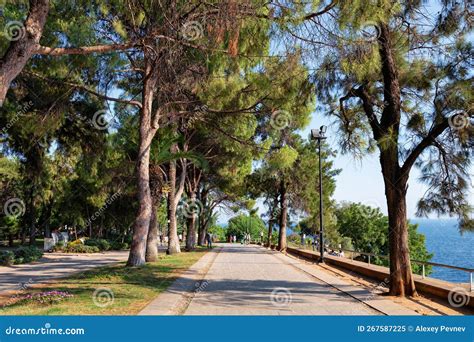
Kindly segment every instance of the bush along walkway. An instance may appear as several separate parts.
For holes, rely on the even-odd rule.
[[[36,247],[32,246],[22,246],[12,250],[0,251],[0,265],[5,266],[11,266],[15,264],[20,264],[29,263],[40,259],[43,255],[43,251]]]
[[[74,258],[81,258],[80,264],[90,266],[93,261],[99,266],[100,259],[107,259],[112,265],[100,267],[71,275],[66,278],[59,279],[42,284],[37,284],[38,278],[28,282],[21,288],[16,287],[16,295],[6,294],[0,297],[0,315],[118,315],[135,314],[139,312],[160,293],[164,290],[183,272],[196,262],[205,254],[206,250],[198,250],[193,252],[187,252],[169,256],[161,253],[160,260],[154,263],[150,263],[142,267],[132,268],[125,267],[125,262],[117,263],[118,259],[126,260],[129,252],[108,252],[103,254],[83,255],[74,256]],[[55,265],[57,270],[65,263],[58,260],[50,263]],[[69,263],[68,269],[76,268],[77,273],[77,264],[73,267]],[[0,274],[1,279],[8,273]],[[36,269],[39,273],[43,271]],[[97,259],[90,259],[97,256]]]

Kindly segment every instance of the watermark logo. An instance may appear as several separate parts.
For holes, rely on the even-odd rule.
[[[181,211],[184,217],[191,218],[197,216],[201,215],[200,214],[203,210],[203,206],[202,202],[196,199],[188,199],[182,202]]]
[[[361,40],[368,42],[374,42],[379,38],[381,34],[380,29],[376,22],[370,21],[368,21],[361,25],[361,27],[358,31],[358,36],[359,36]]]
[[[25,213],[25,205],[23,201],[19,198],[10,198],[5,202],[4,207],[4,212],[7,217],[16,217],[23,216]]]
[[[209,284],[208,281],[204,280],[201,282],[196,282],[195,285],[195,289],[194,291],[196,294],[201,292],[205,290]]]
[[[289,112],[285,110],[277,110],[272,113],[270,120],[270,126],[275,129],[280,130],[284,129],[290,125],[291,120],[291,116]]]
[[[365,296],[364,302],[366,301],[370,301],[376,298],[377,294],[384,291],[384,290],[389,288],[390,280],[387,276],[383,281],[378,284],[371,292],[371,294],[366,297]]]
[[[114,297],[114,293],[110,288],[100,287],[102,288],[97,288],[94,292],[92,296],[92,299],[95,305],[99,307],[104,308],[113,304],[115,299]]]
[[[280,287],[274,289],[271,293],[270,297],[272,304],[278,307],[282,307],[290,305],[292,302],[292,294],[290,290],[286,288]]]
[[[451,289],[448,295],[448,301],[450,305],[451,306],[455,308],[459,308],[468,304],[469,300],[469,294],[467,289],[460,287],[456,287]]]
[[[459,113],[461,114],[456,114],[450,117],[449,116],[448,122],[450,127],[454,130],[461,130],[467,128],[471,125],[471,120],[468,114],[466,113]]]
[[[194,41],[198,39],[203,37],[204,33],[204,30],[202,24],[196,21],[190,21],[185,23],[184,23],[180,31],[181,35],[185,40],[190,41]]]
[[[25,103],[21,106],[20,110],[15,113],[15,114],[7,124],[5,127],[3,127],[1,132],[4,134],[7,133],[8,130],[19,120],[21,116],[25,115],[33,105],[33,103],[34,102],[30,101],[26,103]],[[0,105],[1,107],[1,102]]]
[[[91,124],[93,127],[99,130],[104,130],[108,129],[110,125],[110,121],[107,119],[108,111],[106,110],[100,110],[96,112],[95,112],[92,119]]]
[[[87,220],[87,224],[89,225],[103,214],[115,200],[119,198],[122,194],[121,190],[120,190],[116,192],[106,200],[105,204],[98,210]]]
[[[6,24],[4,29],[4,33],[7,39],[11,41],[17,41],[25,37],[26,31],[26,30],[22,22],[16,21],[11,21]]]

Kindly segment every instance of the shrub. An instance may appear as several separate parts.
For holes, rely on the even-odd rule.
[[[15,260],[15,256],[13,252],[11,251],[2,251],[4,252],[0,252],[0,264],[6,266],[10,266],[14,264]]]
[[[19,264],[22,263],[26,263],[38,260],[39,259],[43,256],[43,251],[33,246],[22,246],[15,250],[14,253],[16,261],[15,263]]]
[[[54,246],[51,249],[52,252],[64,252],[65,248],[65,246],[63,245],[58,245],[58,244]]]
[[[301,242],[301,236],[299,234],[293,233],[291,234],[287,237],[288,242],[291,242],[296,244],[300,244]]]
[[[129,244],[125,242],[115,241],[116,242],[112,242],[110,250],[125,250],[129,248]]]
[[[103,239],[89,239],[85,241],[85,245],[90,246],[96,247],[101,251],[105,251],[110,249],[111,248],[111,244],[107,240]]]
[[[75,244],[77,245],[69,245],[65,248],[63,250],[64,252],[69,253],[96,253],[100,252],[99,248],[95,246],[91,246],[85,245]]]
[[[8,251],[0,252],[0,264],[6,266],[10,266],[14,264],[19,264],[28,263],[40,259],[43,255],[43,251],[35,247],[31,246],[22,246],[13,251]]]
[[[83,240],[79,239],[75,240],[69,243],[69,245],[80,245],[84,244]]]

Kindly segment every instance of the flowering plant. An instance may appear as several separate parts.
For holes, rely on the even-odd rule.
[[[42,304],[51,304],[58,303],[68,298],[70,298],[74,296],[68,292],[64,291],[45,291],[47,292],[42,292],[30,294],[25,295],[20,298],[20,301],[27,301],[36,302]]]

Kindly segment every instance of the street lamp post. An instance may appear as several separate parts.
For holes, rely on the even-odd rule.
[[[323,215],[323,196],[322,173],[322,169],[321,146],[321,141],[327,138],[325,135],[327,128],[326,126],[321,126],[319,130],[317,129],[311,129],[311,138],[318,141],[319,168],[319,184],[320,206],[320,211],[319,215],[320,221],[320,258],[319,262],[324,263],[324,238]]]

